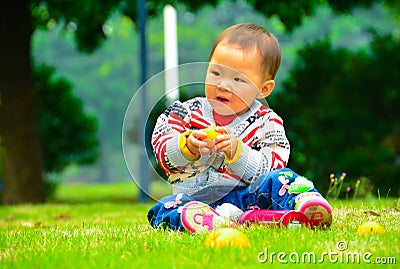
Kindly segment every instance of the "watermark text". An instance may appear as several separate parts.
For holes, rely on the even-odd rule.
[[[376,257],[370,252],[349,251],[345,241],[339,241],[336,245],[336,250],[323,251],[322,253],[317,253],[312,251],[300,252],[300,253],[295,251],[289,252],[279,251],[281,252],[270,251],[266,246],[263,251],[259,252],[257,256],[258,262],[263,263],[278,263],[285,264],[289,263],[296,264],[321,264],[326,262],[329,263],[358,264],[396,264],[397,260],[395,256],[381,257]]]

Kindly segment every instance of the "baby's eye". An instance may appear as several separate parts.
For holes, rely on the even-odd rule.
[[[238,77],[235,77],[234,80],[236,82],[246,82],[244,80]]]
[[[218,76],[221,74],[217,71],[211,71],[211,75],[212,73],[214,76]]]

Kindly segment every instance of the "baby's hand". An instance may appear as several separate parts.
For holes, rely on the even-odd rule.
[[[226,129],[222,127],[217,127],[215,131],[221,133],[221,135],[216,136],[213,142],[215,143],[216,151],[219,152],[223,152],[229,159],[233,159],[236,153],[238,145],[238,141],[236,137]]]
[[[194,131],[187,137],[186,141],[186,145],[190,152],[194,154],[198,157],[201,155],[206,155],[210,153],[213,149],[215,145],[214,146],[214,142],[208,139],[207,138],[207,134],[204,132],[200,130],[196,131]]]
[[[223,133],[217,131],[215,130],[220,127],[215,126],[210,126],[202,130],[205,134],[206,132],[207,137],[206,138],[212,141],[219,135]]]

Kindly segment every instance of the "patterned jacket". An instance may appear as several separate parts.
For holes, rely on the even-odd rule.
[[[189,160],[180,150],[178,143],[181,134],[188,130],[195,130],[202,129],[215,124],[212,108],[206,98],[198,97],[184,102],[176,101],[162,114],[158,118],[152,136],[152,146],[159,164],[166,173],[173,188],[174,194],[181,193],[191,194],[207,186],[246,186],[263,174],[275,169],[286,167],[290,152],[290,145],[285,133],[282,120],[274,111],[255,100],[251,106],[249,111],[239,116],[225,127],[231,131],[241,142],[242,154],[235,162],[227,164],[223,153],[213,152],[206,156],[201,156],[197,161]]]

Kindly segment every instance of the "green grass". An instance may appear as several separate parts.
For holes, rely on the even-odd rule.
[[[146,214],[152,204],[136,204],[131,202],[132,191],[127,185],[107,185],[110,191],[106,196],[103,188],[95,185],[75,185],[63,186],[57,195],[62,199],[43,205],[0,206],[0,268],[7,268],[192,268],[280,268],[285,265],[279,263],[277,253],[282,252],[286,253],[285,259],[292,268],[293,264],[288,258],[295,259],[299,254],[300,262],[295,265],[301,268],[319,267],[324,268],[341,268],[348,267],[367,268],[376,267],[372,262],[378,257],[395,257],[397,266],[400,262],[400,223],[399,200],[389,199],[362,201],[333,201],[334,215],[334,223],[329,230],[315,230],[301,229],[295,230],[266,228],[262,226],[253,226],[242,230],[250,238],[251,246],[245,249],[231,248],[213,249],[204,246],[205,234],[196,235],[184,233],[152,229],[147,223]],[[357,235],[357,228],[361,223],[368,220],[378,221],[385,229],[385,233],[380,235]],[[318,260],[324,252],[331,253],[331,259],[339,259],[331,263],[326,255],[324,263],[315,265],[308,262],[301,262],[301,256],[311,252],[315,253]],[[371,253],[371,264],[366,264],[361,260],[360,264],[345,261],[346,255]],[[347,250],[340,252],[337,247],[338,242],[346,242]],[[385,264],[377,267],[385,268],[398,268],[393,264]],[[78,199],[82,193],[86,193],[87,203]],[[264,263],[260,263],[258,258],[265,259],[265,253],[269,259]],[[272,263],[269,257],[275,252]],[[111,195],[115,191],[118,197]],[[69,196],[72,202],[67,201]]]
[[[138,197],[139,191],[138,186],[132,182],[134,181],[122,181],[124,182],[108,183],[71,183],[60,186],[55,193],[55,202],[77,203],[100,202],[108,201],[109,202],[136,202]],[[151,196],[155,199],[171,194],[172,192],[170,186],[166,187],[165,183],[158,181],[154,181],[150,186]]]

